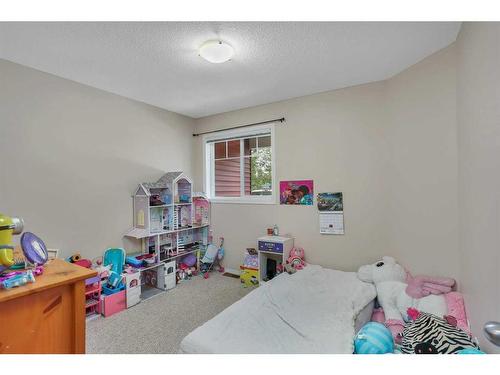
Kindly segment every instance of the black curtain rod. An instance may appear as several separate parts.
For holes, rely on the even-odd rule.
[[[270,120],[254,123],[237,126],[232,127],[228,128],[210,131],[198,133],[193,133],[194,137],[206,134],[214,133],[219,132],[236,129],[246,127],[271,123],[276,122],[284,123],[285,119],[283,116],[282,118]]]

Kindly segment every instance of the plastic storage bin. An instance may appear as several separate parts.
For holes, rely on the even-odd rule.
[[[108,317],[126,309],[126,292],[127,291],[123,290],[110,295],[101,295],[100,311],[103,316]]]

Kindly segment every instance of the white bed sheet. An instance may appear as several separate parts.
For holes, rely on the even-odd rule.
[[[372,284],[361,282],[355,272],[345,272],[328,269],[315,265],[309,265],[304,269],[292,275],[285,273],[262,285],[186,336],[182,342],[180,351],[186,353],[353,353],[353,339],[356,328],[356,319],[361,311],[372,302],[377,294]]]

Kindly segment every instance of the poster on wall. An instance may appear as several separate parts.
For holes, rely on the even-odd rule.
[[[280,204],[285,205],[313,205],[313,180],[296,180],[292,181],[280,181]]]
[[[317,204],[319,212],[328,212],[343,211],[343,196],[342,192],[336,192],[334,193],[319,193],[317,197]]]
[[[317,205],[319,213],[320,234],[326,234],[341,235],[345,233],[344,231],[343,192],[328,192],[326,193],[319,193],[317,197]]]

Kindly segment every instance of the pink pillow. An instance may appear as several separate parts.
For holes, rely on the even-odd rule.
[[[444,294],[446,302],[448,311],[448,315],[452,316],[456,319],[457,323],[457,327],[463,330],[469,334],[471,334],[467,319],[465,307],[464,299],[461,293],[457,292],[452,292]]]

